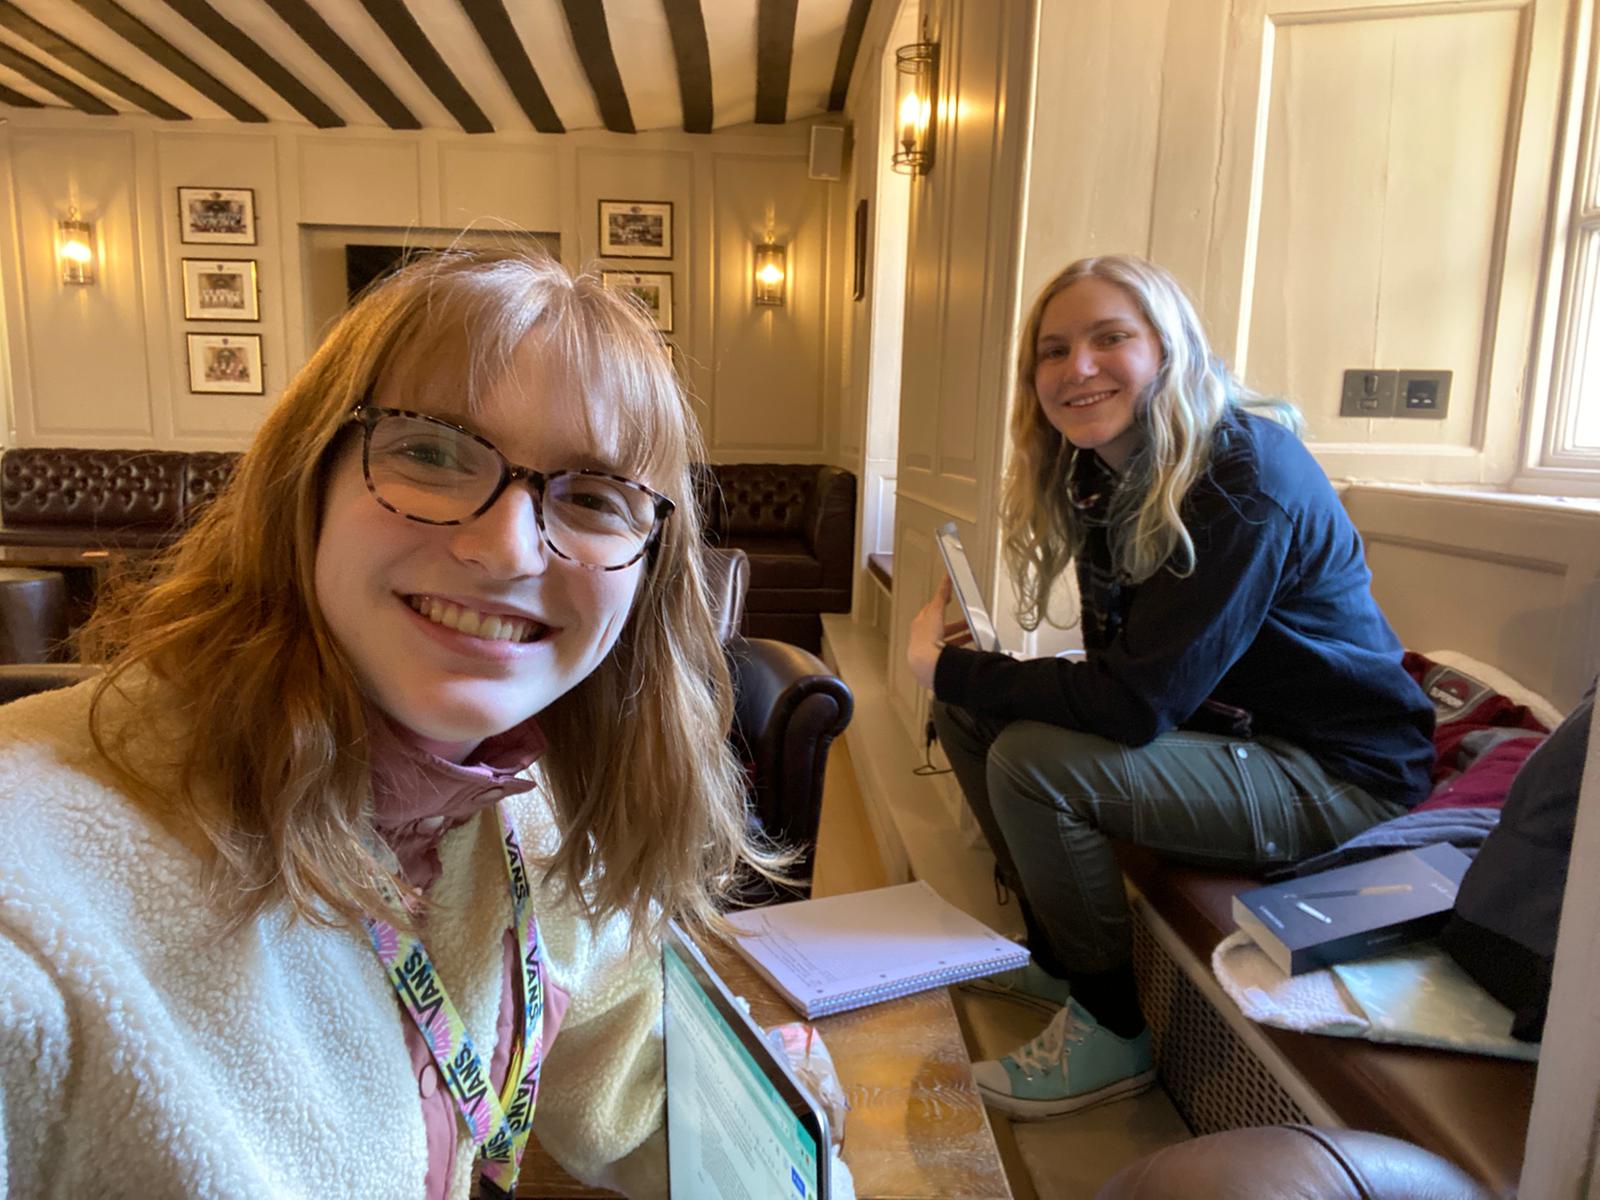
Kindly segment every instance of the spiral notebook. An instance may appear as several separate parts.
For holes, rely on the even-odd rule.
[[[730,913],[727,917],[737,930],[733,945],[805,1018],[811,1019],[1025,965],[1029,952],[942,899],[923,881],[908,884]]]

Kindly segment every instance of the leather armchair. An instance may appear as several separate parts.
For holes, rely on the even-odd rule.
[[[1285,1125],[1230,1130],[1165,1147],[1125,1167],[1098,1191],[1094,1200],[1285,1200],[1491,1200],[1493,1194],[1453,1164],[1406,1141],[1360,1130]]]
[[[848,687],[813,654],[787,642],[730,634],[725,641],[735,694],[734,743],[750,775],[752,812],[768,836],[802,851],[793,873],[808,880],[813,866],[827,759],[833,740],[846,728],[853,713],[853,697]],[[706,558],[714,605],[725,633],[737,627],[739,607],[746,593],[750,565],[743,551],[707,547]],[[801,896],[809,893],[809,883],[799,889]]]
[[[100,670],[98,666],[73,663],[30,663],[0,665],[0,705],[36,693],[67,687],[94,676]]]

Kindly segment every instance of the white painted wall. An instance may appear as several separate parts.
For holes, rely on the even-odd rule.
[[[859,481],[858,570],[855,598],[858,611],[878,605],[881,591],[864,570],[867,554],[893,552],[900,406],[904,300],[911,178],[891,170],[892,123],[880,118],[894,107],[893,49],[915,39],[918,5],[912,0],[900,4],[884,3],[874,8],[858,54],[858,63],[845,113],[853,128],[853,151],[845,205],[836,222],[841,258],[839,279],[853,289],[857,203],[866,204],[864,295],[858,298],[840,288],[843,306],[839,368],[841,464],[856,472]]]
[[[197,121],[181,128],[153,120],[14,111],[0,128],[0,286],[9,443],[232,448],[243,444],[295,368],[308,357],[327,315],[326,255],[339,240],[446,242],[460,229],[526,231],[555,236],[568,265],[586,264],[597,252],[599,199],[669,200],[675,208],[671,259],[614,259],[603,266],[673,274],[675,343],[714,460],[834,461],[838,454],[837,375],[826,370],[828,306],[837,291],[829,206],[843,186],[807,178],[808,127],[745,128],[708,135],[579,133],[561,136],[329,131]],[[182,316],[181,259],[214,256],[257,260],[262,320],[251,323],[186,322]],[[188,392],[185,331],[260,333],[264,349],[265,396],[195,395]],[[200,247],[179,242],[177,187],[197,185],[255,190],[258,239],[254,246]],[[54,224],[74,204],[97,225],[99,280],[92,288],[61,285],[53,256]],[[791,282],[785,307],[758,310],[751,300],[751,245],[769,229],[789,247]]]

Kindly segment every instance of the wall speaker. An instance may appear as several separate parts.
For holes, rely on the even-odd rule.
[[[817,125],[810,129],[809,178],[816,180],[837,181],[843,179],[847,147],[848,127],[840,125]]]

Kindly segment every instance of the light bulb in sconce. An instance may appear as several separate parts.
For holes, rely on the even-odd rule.
[[[896,142],[892,157],[892,169],[903,174],[926,174],[932,165],[934,136],[933,119],[937,86],[938,45],[925,40],[898,48],[895,53],[896,83]]]
[[[753,300],[755,304],[775,307],[785,304],[786,263],[786,246],[762,243],[755,246],[754,265],[754,287]]]
[[[900,143],[904,151],[908,153],[915,150],[920,128],[925,128],[927,107],[925,102],[914,93],[908,93],[901,101],[899,117],[900,131]]]
[[[69,216],[57,222],[57,254],[62,283],[75,285],[89,285],[95,282],[94,232],[92,223],[80,218],[75,207],[69,211]]]

